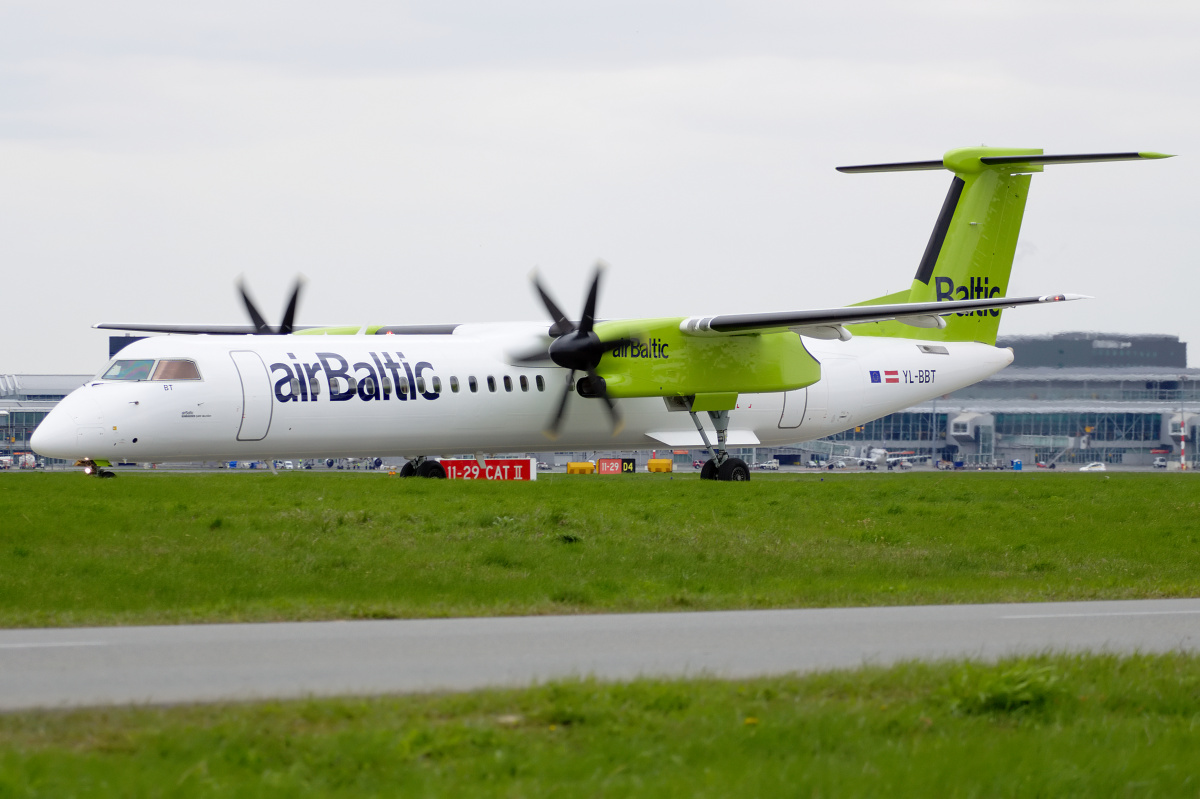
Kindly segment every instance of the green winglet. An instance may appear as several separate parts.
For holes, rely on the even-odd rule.
[[[1144,159],[1159,159],[1175,157],[1175,154],[1168,154],[1152,152],[1139,152],[1138,155]]]

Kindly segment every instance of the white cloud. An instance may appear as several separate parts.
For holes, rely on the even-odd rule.
[[[231,283],[244,272],[267,310],[281,304],[294,273],[311,280],[301,316],[309,322],[538,318],[524,275],[539,263],[566,306],[578,302],[592,258],[613,262],[602,310],[608,316],[788,308],[848,302],[906,286],[948,182],[941,174],[843,176],[831,168],[844,163],[933,158],[949,147],[983,143],[1076,151],[1150,148],[1197,151],[1195,11],[1166,4],[1147,17],[1177,14],[1179,25],[1151,24],[1104,6],[1071,28],[1083,5],[1006,6],[1006,17],[1038,16],[1039,24],[1005,25],[989,6],[922,5],[916,13],[880,3],[869,13],[707,5],[586,6],[576,13],[551,4],[478,5],[458,19],[443,7],[359,3],[335,18],[316,5],[232,4],[172,11],[158,4],[121,4],[112,17],[89,4],[60,4],[67,23],[55,28],[34,4],[22,22],[31,44],[0,48],[0,258],[14,270],[8,289],[49,325],[0,330],[5,371],[92,370],[103,357],[102,342],[80,326],[96,321],[242,321]],[[1109,299],[1005,315],[1006,331],[1089,326],[1178,332],[1200,345],[1200,325],[1164,313],[1155,285],[1189,286],[1192,165],[1184,158],[1165,163],[1061,168],[1036,177],[1012,291],[1079,290]],[[0,45],[20,38],[0,12]]]

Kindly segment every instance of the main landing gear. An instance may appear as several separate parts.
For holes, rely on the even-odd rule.
[[[729,411],[707,411],[716,429],[718,441],[715,451],[695,411],[688,411],[711,457],[706,461],[701,469],[700,476],[702,480],[747,481],[751,478],[749,468],[743,460],[729,456],[726,450],[728,427]]]
[[[438,461],[423,456],[419,456],[404,464],[399,473],[399,477],[418,477],[440,479],[445,479],[447,475],[445,469]]]

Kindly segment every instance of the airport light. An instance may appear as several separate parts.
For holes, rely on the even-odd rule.
[[[1181,471],[1187,470],[1186,457],[1186,422],[1184,410],[1184,384],[1186,380],[1186,375],[1180,375],[1180,400],[1180,455]]]

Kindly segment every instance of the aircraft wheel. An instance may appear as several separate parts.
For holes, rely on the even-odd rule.
[[[734,458],[728,458],[720,467],[718,471],[718,479],[725,481],[748,481],[750,478],[750,472],[746,463],[740,459]]]
[[[97,476],[102,479],[107,478],[114,478],[116,473],[102,469],[98,471]]]
[[[434,460],[425,460],[416,469],[415,473],[417,477],[444,479],[446,478],[446,472],[440,463]]]
[[[413,463],[410,461],[404,464],[399,471],[399,477],[412,477],[416,471]]]
[[[703,480],[714,480],[718,479],[718,469],[714,459],[708,459],[703,465],[700,472],[700,478]]]

